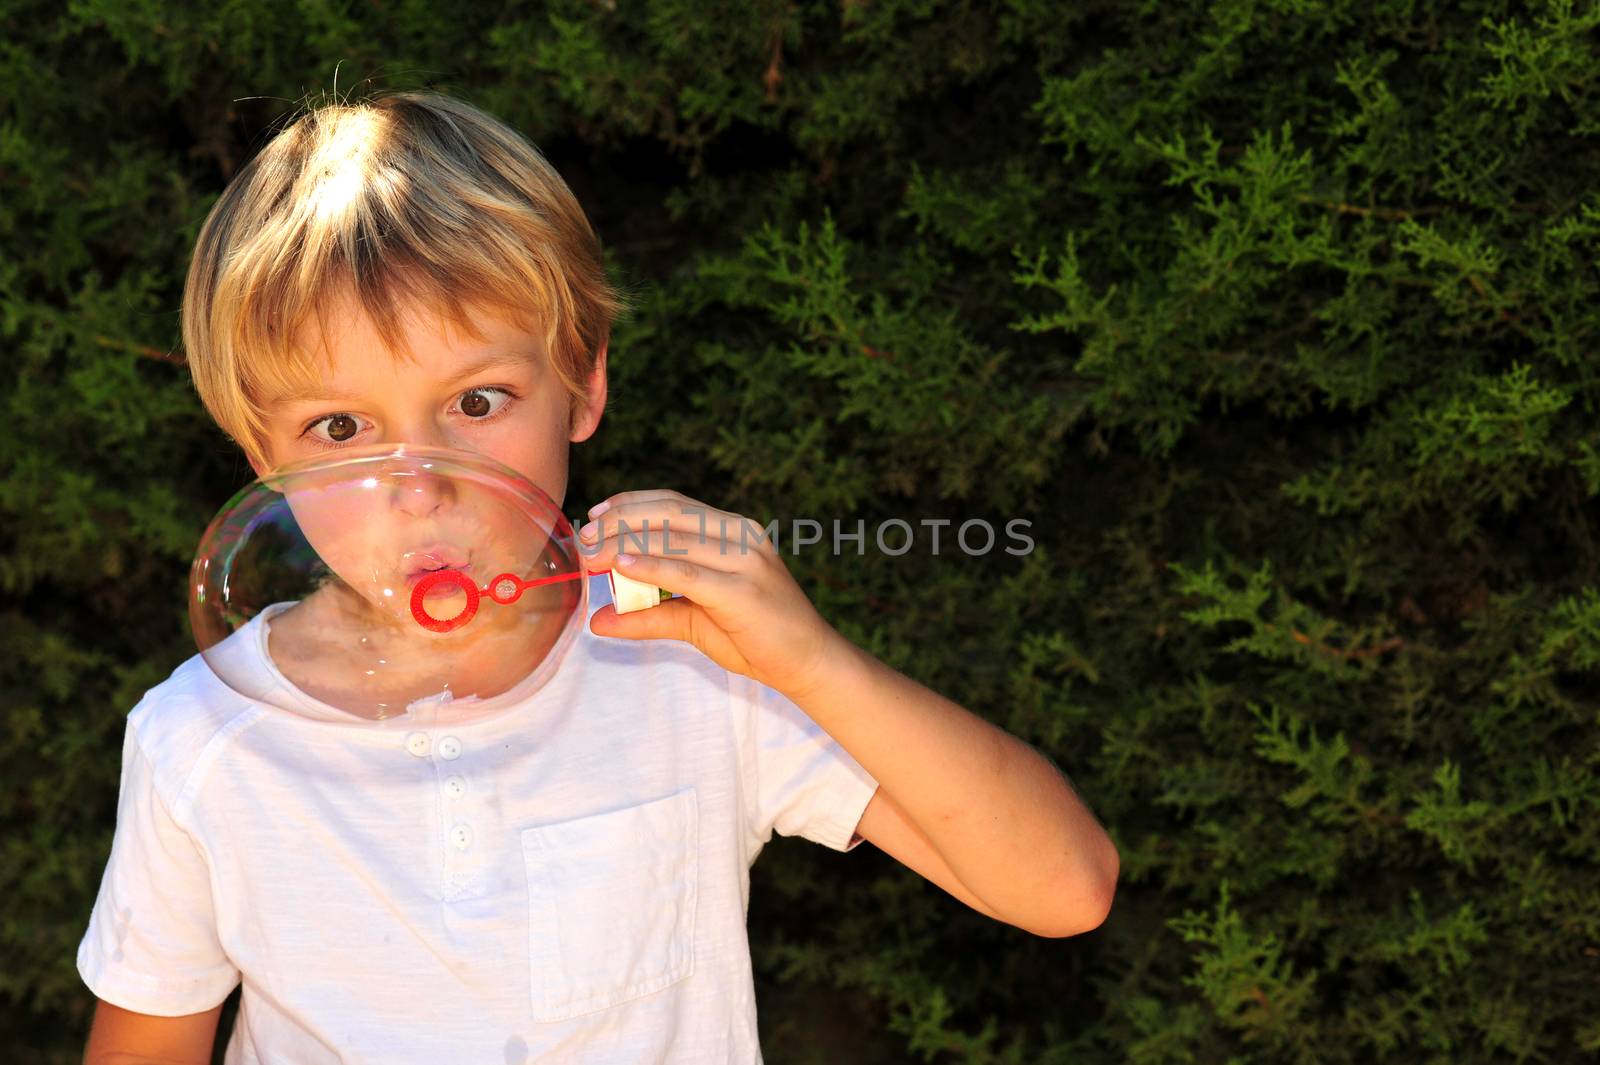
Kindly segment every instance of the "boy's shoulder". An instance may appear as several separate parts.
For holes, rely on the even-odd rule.
[[[194,772],[212,751],[258,719],[263,709],[221,682],[197,653],[176,668],[168,678],[147,691],[128,715],[125,757],[138,753],[149,762],[157,789],[170,806],[176,806]]]

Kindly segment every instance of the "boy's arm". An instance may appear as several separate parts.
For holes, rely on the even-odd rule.
[[[910,820],[899,806],[880,786],[865,808],[855,831],[857,835],[975,910],[997,920],[1005,920],[963,884],[929,840]]]
[[[858,827],[859,834],[969,904],[1008,923],[1048,937],[1073,935],[1097,927],[1109,912],[1120,866],[1115,846],[1058,770],[1027,744],[906,677],[850,643],[817,613],[758,524],[736,514],[714,510],[674,491],[620,493],[594,507],[579,537],[591,571],[610,569],[683,596],[624,616],[607,606],[591,615],[590,629],[603,637],[686,640],[728,670],[752,678],[791,699],[880,784]]]
[[[85,1065],[210,1065],[222,1004],[200,1013],[172,1017],[143,1014],[123,1009],[98,998],[98,1003],[83,1060]]]
[[[1120,865],[1116,847],[1055,766],[1027,744],[914,681],[839,636],[835,664],[821,670],[817,685],[788,696],[862,765],[880,785],[855,830],[859,835],[980,912],[1044,936],[1060,937],[1084,933],[1102,924],[1110,909]]]
[[[210,879],[211,863],[196,836],[175,818],[162,792],[157,780],[162,776],[141,739],[141,727],[177,727],[183,723],[180,704],[166,704],[160,689],[151,689],[130,714],[125,730],[115,834],[95,904],[77,954],[77,968],[98,1002],[85,1053],[85,1062],[192,1062],[209,1065],[221,1004],[239,983],[239,974],[219,942]],[[154,745],[170,754],[173,744],[158,742]],[[156,733],[158,741],[171,739],[171,731]]]

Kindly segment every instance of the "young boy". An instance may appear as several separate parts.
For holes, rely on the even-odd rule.
[[[227,1062],[759,1062],[746,918],[750,865],[774,829],[847,851],[865,838],[974,909],[1042,936],[1068,936],[1097,927],[1108,912],[1119,867],[1115,848],[1060,774],[1032,748],[859,651],[819,617],[774,550],[734,516],[663,489],[619,494],[594,506],[584,533],[591,572],[611,567],[682,596],[627,616],[599,605],[548,686],[494,712],[443,708],[394,729],[351,718],[284,713],[237,696],[193,657],[129,714],[114,845],[77,965],[99,1002],[85,1060],[208,1062],[222,1000],[242,981],[244,991]],[[534,148],[503,124],[458,100],[414,92],[314,109],[283,131],[230,183],[200,233],[184,297],[184,341],[199,396],[259,473],[334,448],[401,441],[479,452],[511,467],[562,502],[570,447],[595,432],[606,401],[606,345],[618,301],[605,282],[596,240],[572,194]],[[671,520],[673,542],[618,546],[617,532]]]

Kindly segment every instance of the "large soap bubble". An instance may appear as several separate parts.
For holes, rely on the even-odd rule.
[[[383,445],[344,449],[275,470],[244,489],[217,514],[202,538],[191,573],[189,618],[204,660],[220,679],[244,696],[289,711],[318,717],[381,721],[450,702],[517,700],[537,690],[553,673],[587,613],[587,582],[572,527],[548,495],[512,470],[480,455],[446,449]]]

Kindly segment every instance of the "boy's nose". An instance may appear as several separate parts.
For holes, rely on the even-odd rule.
[[[455,490],[449,478],[437,474],[412,470],[394,475],[391,480],[391,503],[394,508],[412,517],[419,518],[427,517],[454,500]]]

